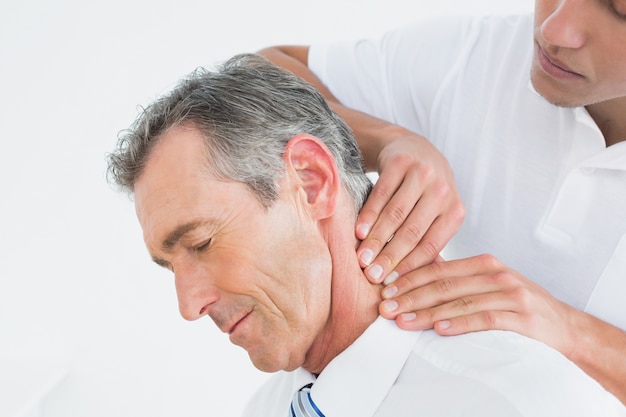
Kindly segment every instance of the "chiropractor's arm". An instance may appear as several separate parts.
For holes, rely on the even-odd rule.
[[[354,132],[365,159],[366,169],[379,172],[379,178],[357,221],[356,235],[363,240],[358,249],[358,255],[369,279],[373,282],[380,282],[392,272],[392,278],[434,261],[443,247],[458,229],[464,216],[464,209],[456,188],[452,172],[446,160],[430,142],[423,137],[401,127],[343,106],[308,68],[308,46],[278,46],[262,50],[258,53],[316,86],[332,107],[348,124]]]

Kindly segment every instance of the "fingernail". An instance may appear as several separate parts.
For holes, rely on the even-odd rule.
[[[391,284],[396,281],[399,276],[399,275],[396,271],[392,271],[386,278],[384,281],[384,284],[387,285]]]
[[[388,287],[383,290],[382,293],[383,298],[390,298],[394,296],[398,293],[398,288],[395,286],[390,286],[392,287]]]
[[[401,314],[402,321],[411,321],[415,319],[416,318],[416,314],[414,313],[405,313]]]
[[[395,301],[384,301],[382,304],[382,308],[386,311],[390,313],[394,312],[398,307],[398,303]]]
[[[357,231],[358,231],[360,236],[367,237],[369,233],[370,230],[369,225],[365,224],[359,224],[357,227]]]
[[[438,322],[438,325],[439,329],[444,330],[450,328],[450,321],[446,320],[445,320]]]
[[[360,259],[363,264],[368,265],[373,261],[374,256],[374,252],[370,249],[366,249],[360,254]]]
[[[377,282],[380,282],[382,278],[383,270],[383,269],[380,265],[376,264],[369,268],[367,272],[370,277]]]

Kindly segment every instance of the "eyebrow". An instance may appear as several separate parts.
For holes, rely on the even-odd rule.
[[[185,235],[201,226],[207,222],[203,220],[195,220],[180,225],[167,235],[167,237],[162,241],[161,245],[161,249],[165,252],[170,252]]]
[[[176,227],[173,231],[169,233],[166,237],[161,243],[161,250],[169,254],[173,249],[184,236],[190,232],[210,222],[206,220],[194,220],[187,223],[182,224]],[[163,259],[158,257],[152,257],[152,260],[159,265],[166,268],[168,267],[169,263]]]

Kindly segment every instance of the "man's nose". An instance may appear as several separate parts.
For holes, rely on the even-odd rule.
[[[181,266],[175,269],[175,279],[180,315],[187,320],[195,320],[203,316],[207,313],[207,307],[216,302],[219,298],[219,291],[210,278],[210,273],[204,269],[196,266]]]
[[[544,21],[541,26],[541,34],[545,41],[552,45],[559,47],[574,49],[582,47],[587,41],[589,25],[588,13],[592,12],[587,2],[574,0],[561,0],[556,8]]]

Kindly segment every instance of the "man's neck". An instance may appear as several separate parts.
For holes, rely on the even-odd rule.
[[[343,249],[343,256],[336,250],[333,256],[333,271],[331,291],[331,305],[327,323],[316,339],[307,353],[303,368],[315,374],[319,374],[329,362],[342,352],[356,340],[378,316],[378,306],[381,301],[381,285],[371,285],[364,275],[357,260],[353,242],[351,243],[347,240],[343,242],[334,239],[333,244]],[[350,239],[354,240],[353,234]]]
[[[586,106],[587,110],[598,126],[604,136],[607,147],[619,142],[626,140],[626,96]]]

